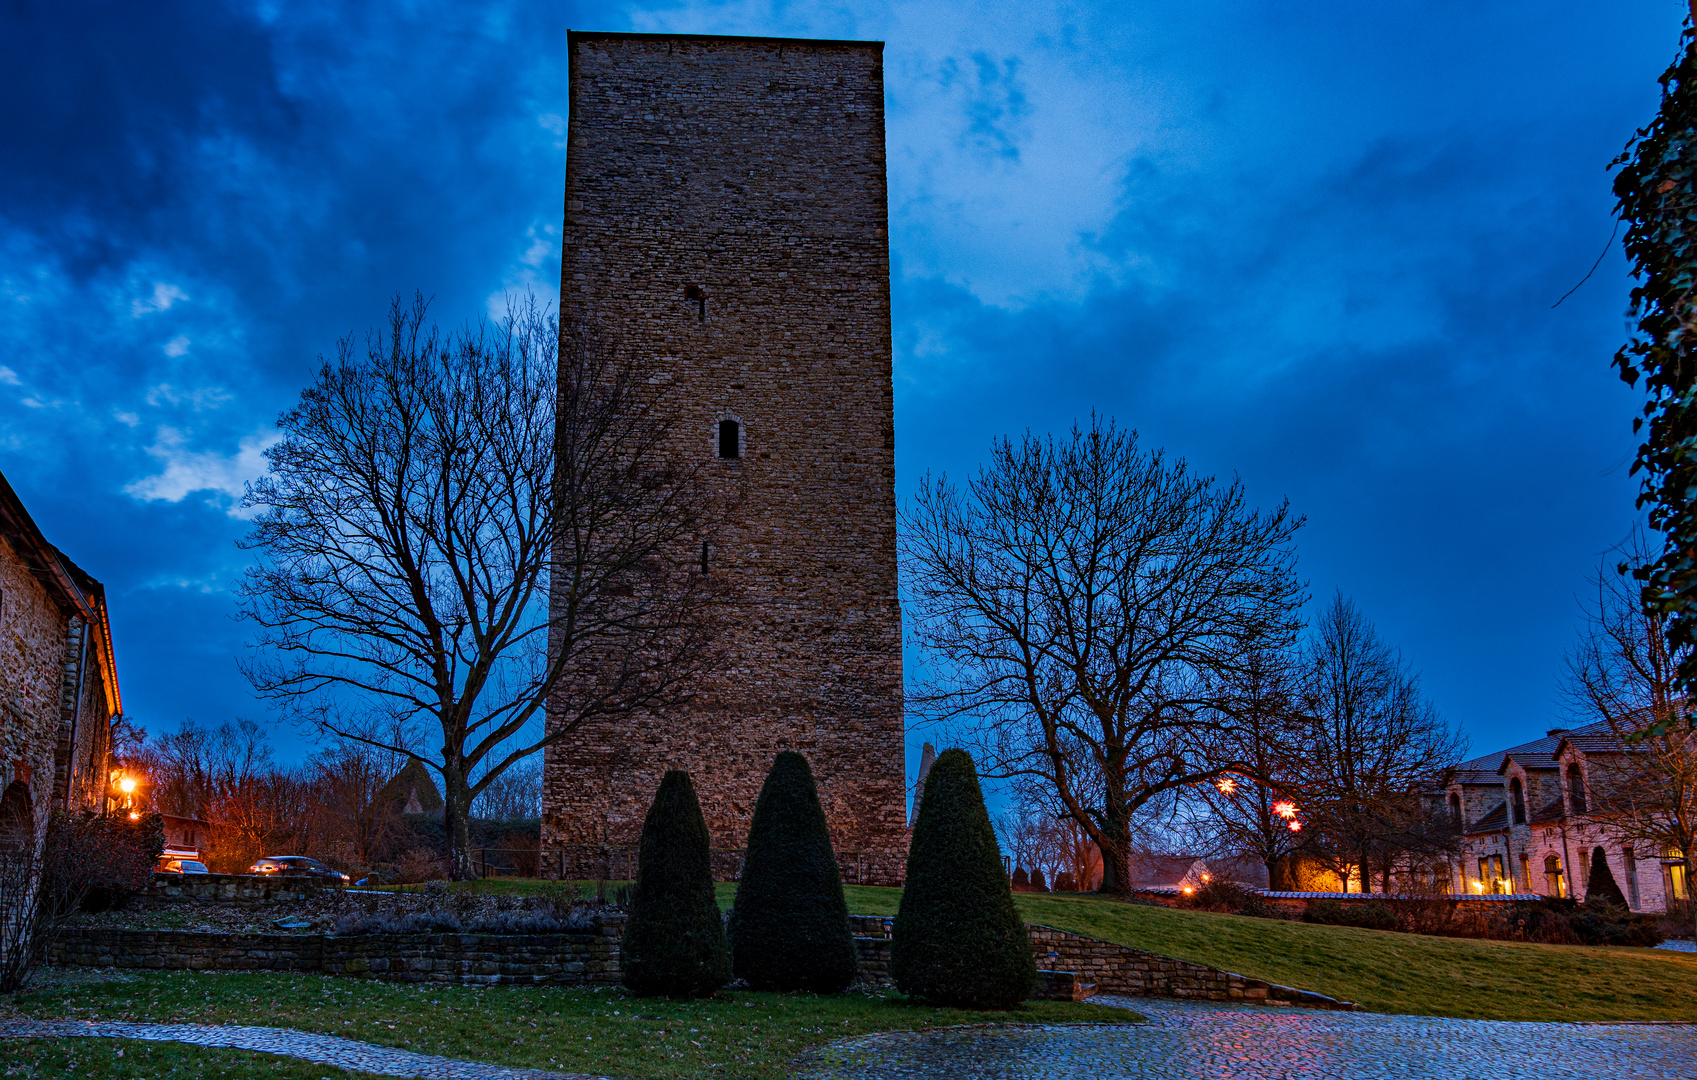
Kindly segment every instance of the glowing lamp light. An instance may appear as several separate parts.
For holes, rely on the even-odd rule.
[[[1200,876],[1201,881],[1205,883],[1211,881],[1211,875],[1208,873],[1202,873]]]
[[[1288,824],[1289,830],[1293,832],[1300,832],[1303,827],[1301,821],[1291,820]]]
[[[1184,886],[1181,891],[1186,895],[1191,895],[1194,891],[1192,887],[1188,886]]]
[[[130,821],[137,821],[141,816],[139,812],[131,811],[128,816]]]
[[[126,776],[118,782],[120,790],[126,794],[130,794],[134,792],[137,785],[134,778]]]
[[[1287,820],[1294,818],[1298,812],[1295,804],[1288,800],[1280,800],[1273,803],[1271,809],[1275,815]]]
[[[1217,788],[1221,793],[1228,794],[1232,794],[1235,790],[1235,780],[1230,777],[1222,777],[1216,784]]]

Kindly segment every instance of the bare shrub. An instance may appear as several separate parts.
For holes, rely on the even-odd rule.
[[[439,881],[446,878],[448,869],[446,860],[437,853],[427,849],[413,848],[403,853],[395,862],[395,880],[399,883],[408,884]]]

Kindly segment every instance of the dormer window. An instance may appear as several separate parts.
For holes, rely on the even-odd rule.
[[[718,426],[718,457],[722,459],[737,459],[741,457],[741,426],[735,419],[722,419]]]
[[[1585,781],[1582,769],[1577,762],[1572,762],[1567,767],[1566,773],[1570,805],[1573,813],[1579,814],[1588,813],[1587,797]]]
[[[1509,787],[1513,824],[1526,824],[1526,817],[1524,788],[1520,777],[1513,777],[1511,781]]]

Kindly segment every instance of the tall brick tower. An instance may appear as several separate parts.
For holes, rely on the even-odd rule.
[[[890,303],[881,42],[577,33],[569,34],[570,108],[561,306],[565,320],[589,317],[647,363],[677,413],[678,451],[702,462],[708,481],[737,496],[737,509],[708,552],[708,571],[730,585],[734,615],[722,639],[731,665],[704,681],[688,711],[581,728],[547,753],[542,841],[546,874],[619,877],[664,769],[686,768],[694,778],[715,848],[741,849],[763,779],[777,751],[794,748],[810,758],[847,881],[899,881],[906,855],[900,613],[897,599]],[[736,873],[729,854],[715,859],[721,877]]]

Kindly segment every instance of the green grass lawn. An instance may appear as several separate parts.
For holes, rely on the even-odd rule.
[[[343,1071],[296,1059],[236,1050],[203,1048],[177,1043],[95,1038],[66,1039],[9,1039],[0,1044],[0,1074],[19,1080],[61,1080],[86,1077],[102,1080],[135,1080],[139,1078],[175,1077],[179,1080],[325,1080],[327,1072],[339,1078],[375,1078],[375,1074]]]
[[[990,1022],[1128,1022],[1136,1015],[1087,1003],[1033,1002],[1006,1014],[944,1009],[910,1003],[895,994],[852,993],[830,997],[733,992],[700,1002],[634,998],[620,989],[422,987],[302,974],[145,973],[126,981],[86,983],[19,995],[10,1004],[13,1013],[30,1017],[247,1024],[325,1033],[433,1054],[506,1065],[646,1078],[693,1077],[782,1078],[794,1057],[816,1045],[871,1032]]]

